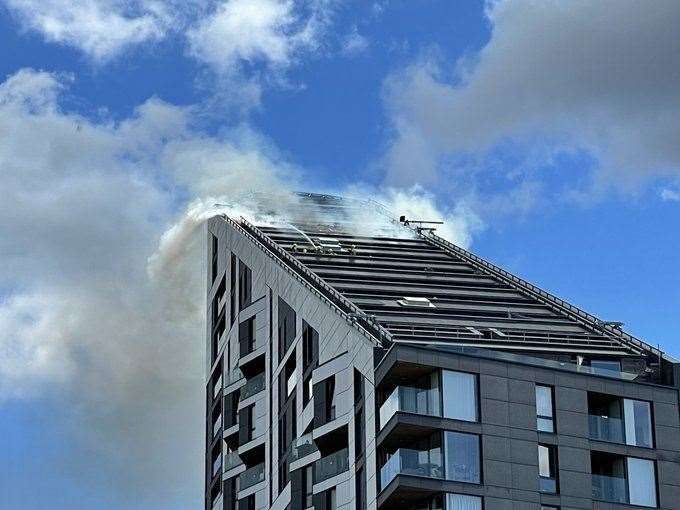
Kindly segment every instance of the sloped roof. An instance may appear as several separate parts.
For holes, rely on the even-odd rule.
[[[388,331],[391,341],[465,345],[515,351],[554,352],[569,354],[660,357],[662,353],[613,325],[608,324],[465,250],[431,233],[389,222],[389,228],[384,227],[388,212],[376,202],[344,199],[326,195],[300,194],[303,209],[291,223],[278,226],[247,226],[256,234],[275,244],[281,251],[280,255],[290,257],[348,301],[382,331]],[[379,216],[381,221],[369,228],[363,223]],[[367,230],[379,235],[364,235]]]

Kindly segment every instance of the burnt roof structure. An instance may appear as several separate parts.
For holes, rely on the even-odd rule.
[[[313,194],[300,193],[296,215],[288,225],[258,226],[241,219],[238,224],[354,320],[358,322],[379,342],[405,342],[423,344],[473,346],[520,353],[644,357],[649,365],[658,367],[664,355],[661,351],[623,331],[620,324],[603,321],[460,247],[438,236],[431,230],[400,223],[383,207],[376,202]],[[366,218],[380,219],[383,223],[365,224]]]

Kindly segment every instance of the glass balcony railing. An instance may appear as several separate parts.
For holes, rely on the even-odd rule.
[[[589,415],[589,424],[590,438],[596,440],[620,443],[625,443],[625,430],[623,420],[604,416],[593,415]]]
[[[628,503],[627,483],[626,478],[592,474],[592,489],[593,499],[616,503]]]
[[[224,471],[228,471],[242,464],[242,460],[241,459],[236,452],[227,453],[224,457]]]
[[[417,450],[402,448],[395,452],[380,469],[380,476],[381,488],[385,488],[398,474],[410,475],[433,478],[443,478],[444,474],[444,470],[440,460],[441,456],[438,454],[426,451]]]
[[[539,491],[545,493],[557,493],[557,482],[555,478],[543,477],[539,477]]]
[[[315,466],[315,483],[318,483],[333,477],[349,469],[348,453],[348,449],[345,449],[338,451],[316,461]]]
[[[244,472],[239,475],[239,489],[243,490],[253,486],[265,480],[265,476],[264,463],[261,463],[244,471]]]
[[[398,386],[390,395],[382,405],[379,412],[380,416],[380,428],[384,427],[389,420],[396,412],[400,411],[425,415],[440,416],[441,414],[439,392],[437,388],[428,389],[404,386]]]
[[[312,454],[318,450],[312,438],[312,434],[308,434],[298,438],[294,439],[292,443],[291,450],[291,461],[295,461],[308,455]]]
[[[245,384],[241,389],[241,399],[243,400],[248,398],[264,390],[265,388],[265,373],[263,372],[247,380]]]

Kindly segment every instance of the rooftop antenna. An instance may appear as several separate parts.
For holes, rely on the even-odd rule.
[[[442,225],[445,223],[442,221],[418,220],[407,219],[405,215],[400,215],[399,222],[406,226],[411,226],[413,223],[416,230],[421,235],[423,232],[432,233],[436,230],[436,227],[428,227],[422,225]]]

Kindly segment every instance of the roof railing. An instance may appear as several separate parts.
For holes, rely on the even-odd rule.
[[[625,343],[634,351],[651,353],[660,358],[663,356],[663,352],[623,331],[619,328],[611,326],[585,311],[549,293],[468,251],[434,234],[421,235],[421,238],[465,260],[469,263],[482,269],[501,279],[519,291],[533,296],[554,309],[566,314],[586,326],[597,331],[604,331]]]

